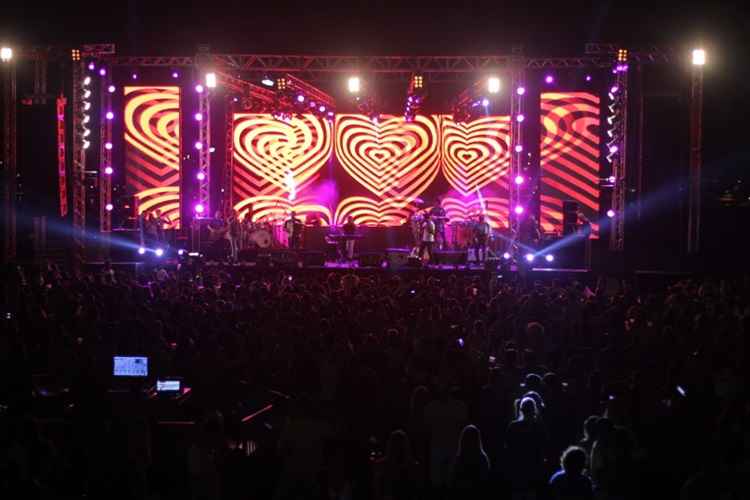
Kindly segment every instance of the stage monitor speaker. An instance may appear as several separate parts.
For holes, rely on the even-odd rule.
[[[358,259],[358,263],[359,267],[381,267],[384,259],[382,253],[374,252],[368,252],[366,253],[360,253]]]
[[[578,220],[578,203],[571,200],[563,200],[563,234],[566,235],[571,234],[576,232]]]
[[[276,250],[271,253],[271,262],[276,266],[284,268],[296,268],[298,264],[299,257],[296,251],[290,250]]]
[[[398,269],[404,267],[408,264],[410,254],[408,250],[400,249],[386,249],[386,259],[389,269]]]
[[[435,251],[435,263],[442,265],[451,265],[455,266],[466,265],[467,261],[467,251],[444,251]]]
[[[238,257],[239,261],[244,262],[256,262],[258,258],[258,249],[243,249],[238,252]]]
[[[303,267],[321,267],[325,266],[325,253],[321,251],[306,251],[301,253]]]
[[[487,258],[485,261],[484,266],[484,270],[486,271],[493,272],[497,271],[500,265],[500,259],[498,258]]]

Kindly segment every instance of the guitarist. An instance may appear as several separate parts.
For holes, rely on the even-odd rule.
[[[429,213],[435,225],[435,235],[437,240],[439,240],[438,249],[442,250],[446,247],[445,228],[446,212],[442,205],[442,196],[437,196],[435,205],[430,209]]]

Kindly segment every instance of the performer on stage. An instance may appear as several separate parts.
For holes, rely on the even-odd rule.
[[[442,197],[437,196],[435,205],[430,209],[429,213],[435,225],[436,233],[435,232],[438,249],[443,249],[446,247],[445,228],[446,212],[442,205]]]
[[[432,251],[435,240],[436,227],[428,211],[424,216],[421,228],[422,232],[419,253],[420,258],[422,259],[426,250],[427,255],[427,261],[431,261],[433,259],[433,255]]]
[[[285,222],[284,227],[288,237],[288,247],[291,249],[298,249],[300,244],[301,232],[302,225],[300,221],[296,217],[295,211],[290,211],[290,218]]]
[[[158,209],[153,212],[154,218],[154,223],[156,227],[156,239],[158,243],[165,243],[165,234],[164,232],[165,226],[169,224],[169,218],[161,216],[161,213]]]
[[[586,269],[591,269],[591,239],[592,227],[590,221],[581,210],[577,210],[577,233],[583,238],[585,238],[584,247],[584,260]]]
[[[541,240],[541,235],[538,222],[536,218],[532,213],[528,217],[521,222],[519,230],[519,238],[522,244],[526,245],[537,250]]]
[[[233,213],[227,218],[227,229],[226,236],[230,244],[230,260],[233,262],[237,262],[238,258],[239,247],[241,227],[239,221]]]
[[[421,242],[421,228],[423,220],[423,216],[419,211],[415,211],[410,215],[409,219],[409,223],[411,228],[414,244],[414,252],[420,246]]]
[[[487,245],[491,229],[483,214],[479,214],[473,232],[473,245],[476,257],[478,263],[483,263],[486,259],[487,255]]]
[[[344,238],[345,246],[345,255],[347,260],[353,260],[354,250],[356,240],[353,237],[356,233],[357,227],[352,216],[348,216],[346,222],[342,227],[343,234],[346,236],[353,236],[350,238]]]

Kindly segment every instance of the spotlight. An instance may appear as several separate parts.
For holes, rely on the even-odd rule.
[[[545,260],[549,263],[553,262],[554,260],[554,255],[550,254],[548,254],[545,256]]]
[[[356,76],[349,78],[347,84],[348,91],[353,94],[359,93],[361,88],[360,83],[360,78]]]
[[[500,91],[501,83],[500,79],[496,77],[492,76],[494,77],[489,77],[487,81],[487,89],[489,93],[494,94],[498,93]]]
[[[84,115],[82,121],[83,124],[87,124],[90,120],[90,116],[88,115]]]
[[[177,253],[178,253],[178,256],[182,256],[187,252],[183,249],[179,249]]]
[[[611,145],[609,148],[609,152],[613,154],[618,152],[619,151],[619,147],[616,145]]]
[[[112,175],[113,173],[113,169],[111,166],[107,166],[106,168],[105,166],[104,173],[107,175]]]
[[[83,149],[88,149],[90,146],[90,142],[86,140],[84,140],[83,143]]]
[[[418,90],[423,88],[424,84],[424,80],[422,75],[414,75],[412,78],[412,83],[413,89]]]
[[[93,71],[95,68],[95,64],[92,62],[90,62],[87,67],[88,67],[89,70]]]
[[[196,176],[199,181],[201,181],[205,180],[206,176],[204,172],[198,172],[198,173]]]
[[[177,71],[173,71],[175,72],[172,72],[172,78],[176,79],[179,78],[179,73]]]
[[[520,86],[516,89],[517,95],[522,96],[524,95],[526,91],[525,87],[521,86]]]
[[[196,141],[194,145],[195,149],[200,150],[202,150],[203,146],[203,145],[200,141]]]
[[[80,51],[79,49],[71,49],[71,60],[75,62],[81,61],[80,60],[81,56]]]
[[[623,63],[627,62],[628,56],[628,50],[626,49],[619,49],[617,53],[617,61]]]
[[[524,121],[525,117],[523,114],[518,114],[516,118],[517,122],[519,122],[519,123]]]
[[[509,260],[511,258],[511,254],[509,252],[505,252],[503,253],[503,257],[505,260]]]
[[[131,76],[131,77],[133,80],[137,80],[138,79],[138,75],[137,73],[133,73]]]
[[[205,90],[204,89],[203,85],[199,84],[198,83],[195,87],[196,92],[201,93]]]
[[[608,182],[614,184],[616,181],[616,177],[613,175],[608,177]]]
[[[89,102],[84,102],[84,106],[83,107],[85,111],[88,111],[91,107],[91,103]]]
[[[554,77],[551,75],[547,75],[545,78],[545,83],[550,84],[552,84],[554,81]]]
[[[107,203],[105,206],[105,210],[111,212],[113,209],[113,204],[111,203]]]
[[[483,107],[488,107],[489,105],[490,104],[488,99],[487,98],[483,98],[485,99],[482,99],[481,103]]]
[[[114,116],[114,113],[112,111],[108,111],[105,116],[107,120],[112,120]]]
[[[592,80],[592,76],[590,75],[586,75],[585,80],[587,82],[593,81]]]
[[[301,94],[297,96],[297,100],[299,103],[303,103],[305,99],[304,95],[301,95]]]
[[[0,60],[2,60],[2,62],[9,62],[13,57],[13,50],[9,47],[3,47],[1,48],[0,49]]]
[[[517,175],[515,178],[515,182],[518,186],[519,185],[523,184],[524,181],[524,177],[521,175]]]
[[[523,206],[519,205],[515,207],[514,212],[519,215],[523,213],[524,211],[524,210]]]
[[[701,66],[705,65],[706,61],[706,53],[704,49],[694,49],[692,52],[692,64],[695,66]]]
[[[610,91],[612,94],[616,94],[619,90],[619,86],[617,85],[613,85],[610,90]]]
[[[109,85],[108,88],[108,92],[110,93],[114,93],[116,89],[114,85]]]
[[[526,261],[530,263],[534,261],[535,257],[532,253],[527,253],[525,256]]]
[[[91,77],[87,76],[86,76],[83,81],[83,85],[86,86],[90,84],[91,82]]]
[[[607,217],[612,218],[614,218],[615,214],[615,211],[611,209],[608,209],[606,213]]]
[[[523,151],[523,146],[519,144],[515,146],[515,150],[518,154],[519,153]]]
[[[274,81],[267,75],[264,75],[263,79],[261,81],[262,84],[268,87],[272,87],[274,85]]]
[[[319,112],[324,113],[326,111],[326,107],[322,105],[318,108],[319,110]]]
[[[89,129],[85,129],[82,135],[83,135],[84,138],[89,136],[91,132]]]
[[[164,254],[164,249],[162,248],[157,248],[155,251],[156,256],[158,257],[162,257]]]
[[[87,89],[84,92],[83,97],[84,99],[88,99],[91,95],[91,91]]]
[[[199,112],[195,113],[194,117],[196,121],[201,121],[203,118],[203,114]]]
[[[99,75],[101,76],[105,76],[107,72],[107,70],[103,67],[99,69]]]
[[[146,249],[143,247],[139,247],[138,250],[138,254],[140,255],[144,255],[146,253]]]
[[[106,150],[112,150],[113,146],[111,142],[106,142],[104,146]]]
[[[209,146],[209,151],[210,153],[214,153],[215,151],[215,147],[211,146],[210,148]]]
[[[201,203],[197,203],[194,208],[194,209],[197,214],[200,214],[204,213],[205,209],[204,205]]]
[[[209,88],[216,88],[217,84],[217,77],[215,73],[213,72],[208,72],[205,77],[206,87]]]

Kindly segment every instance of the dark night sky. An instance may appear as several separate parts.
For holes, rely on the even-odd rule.
[[[349,2],[343,5],[320,2],[241,1],[177,3],[136,0],[58,3],[56,8],[28,7],[31,2],[5,2],[0,17],[0,39],[15,44],[116,42],[119,54],[193,54],[198,43],[208,43],[215,52],[370,54],[475,54],[508,53],[513,43],[522,43],[529,55],[580,55],[585,41],[613,41],[629,46],[652,43],[688,51],[699,41],[708,51],[710,60],[705,73],[705,126],[706,164],[723,171],[742,172],[747,157],[745,116],[748,111],[747,48],[750,44],[750,23],[741,3],[711,2],[670,4],[656,1],[633,8],[634,2],[559,2],[547,5],[537,2],[453,2],[454,7],[443,7],[438,3],[397,2],[398,7],[382,2]]]

